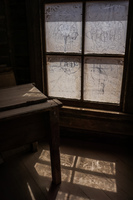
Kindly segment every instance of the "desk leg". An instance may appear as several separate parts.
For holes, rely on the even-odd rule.
[[[50,112],[50,134],[49,138],[50,146],[51,165],[52,173],[52,180],[55,185],[56,183],[56,185],[61,183],[61,171],[60,160],[59,143],[60,142],[59,139],[60,139],[59,136],[59,111],[58,107],[53,108]]]
[[[33,142],[31,145],[31,150],[33,153],[38,151],[38,142]]]

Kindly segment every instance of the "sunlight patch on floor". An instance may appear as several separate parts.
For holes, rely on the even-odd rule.
[[[59,191],[57,196],[56,199],[57,200],[92,200],[94,199],[86,198],[82,197],[70,194],[62,192]]]
[[[86,170],[100,173],[114,175],[116,174],[115,165],[115,163],[113,162],[104,161],[100,160],[90,159],[91,158],[78,157],[77,163],[76,164],[76,168]]]
[[[69,183],[76,185],[83,186],[100,190],[103,190],[116,193],[117,191],[116,178],[115,180],[116,170],[116,163],[102,160],[100,160],[89,158],[73,155],[65,154],[61,153],[60,155],[61,161],[61,172],[62,182],[66,182]],[[48,150],[43,150],[39,158],[40,161],[34,165],[37,172],[40,176],[51,178],[50,155],[50,151]],[[71,197],[71,199],[77,198],[75,197]],[[45,162],[43,164],[39,162]]]
[[[82,185],[93,188],[97,189],[104,190],[112,192],[116,192],[117,191],[116,188],[116,181],[115,179],[107,178],[100,176],[98,176],[90,174],[78,172],[76,171],[74,175],[74,178],[73,183],[75,184]]]
[[[36,163],[34,167],[35,167],[36,170],[39,175],[45,177],[52,178],[51,173],[51,169],[50,165],[43,164],[39,163]],[[71,181],[72,174],[72,170],[64,169],[62,169],[61,172],[62,181],[69,182]]]
[[[61,153],[60,156],[61,164],[62,166],[73,167],[74,165],[75,160],[76,156],[72,155],[66,154]],[[47,150],[43,150],[39,158],[40,160],[50,162],[50,152]]]

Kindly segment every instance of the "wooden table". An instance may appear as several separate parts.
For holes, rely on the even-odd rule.
[[[51,163],[52,175],[52,179],[53,183],[58,184],[61,182],[60,156],[59,149],[59,108],[62,104],[57,99],[52,100],[48,100],[46,96],[39,91],[33,84],[27,84],[0,90],[0,152],[12,149],[28,143],[33,143],[37,141],[46,138],[44,137],[48,135],[50,147]]]

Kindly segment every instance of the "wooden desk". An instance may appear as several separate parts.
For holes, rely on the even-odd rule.
[[[49,139],[50,149],[51,160],[52,176],[52,180],[55,184],[59,184],[61,181],[60,157],[59,150],[59,108],[62,103],[57,100],[48,100],[46,96],[39,91],[34,85],[30,84],[18,86],[6,89],[0,89],[0,152],[14,148],[18,147],[25,144],[32,143],[42,139],[47,135]]]

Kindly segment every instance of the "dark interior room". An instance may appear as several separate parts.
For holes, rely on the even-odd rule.
[[[0,0],[0,200],[133,200],[133,153],[132,149],[133,139],[133,24],[133,0],[127,0],[7,0]]]

